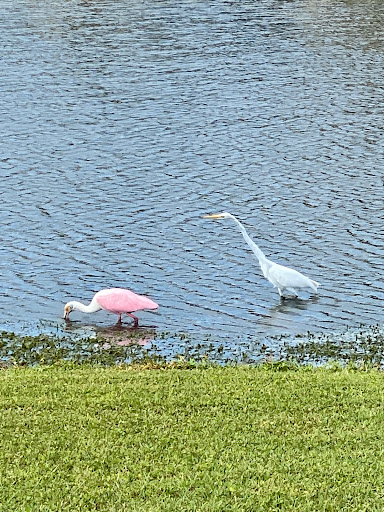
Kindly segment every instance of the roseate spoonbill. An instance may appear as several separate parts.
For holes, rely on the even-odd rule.
[[[272,283],[274,287],[277,287],[280,297],[285,298],[287,293],[297,297],[297,289],[309,289],[317,293],[317,288],[321,285],[297,271],[291,268],[283,266],[274,262],[270,261],[248,235],[246,230],[240,221],[234,216],[227,212],[216,214],[203,216],[203,218],[220,219],[232,219],[240,229],[245,240],[250,247],[257,258],[261,269],[265,278]]]
[[[88,313],[92,313],[102,309],[116,314],[119,316],[118,323],[121,323],[121,315],[126,314],[134,319],[134,326],[138,327],[138,318],[131,313],[139,310],[148,309],[158,309],[158,304],[145,296],[138,295],[129,290],[120,288],[103,289],[96,293],[88,306],[76,301],[71,301],[66,304],[64,308],[64,319],[68,321],[71,311],[76,310]]]

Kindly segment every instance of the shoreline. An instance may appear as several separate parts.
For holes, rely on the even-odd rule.
[[[207,336],[205,341],[196,340],[184,333],[158,333],[151,329],[141,329],[110,333],[106,336],[78,336],[66,333],[62,334],[42,333],[35,335],[26,335],[0,330],[0,367],[50,365],[62,362],[73,362],[77,364],[96,364],[104,366],[148,364],[164,366],[182,361],[186,362],[190,361],[195,365],[202,363],[216,364],[221,366],[246,364],[259,366],[265,363],[290,363],[298,365],[324,366],[334,362],[343,366],[347,365],[381,367],[384,360],[384,329],[379,325],[373,326],[361,326],[357,329],[348,329],[344,332],[334,334],[312,333],[274,336],[269,339],[269,345],[263,340],[251,340],[246,343],[230,344]]]

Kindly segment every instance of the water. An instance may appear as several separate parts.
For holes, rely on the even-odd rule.
[[[384,278],[383,175],[384,6],[381,1],[326,1],[154,1],[1,1],[0,6],[0,39],[2,67],[0,86],[1,185],[0,328],[31,333],[41,329],[63,329],[62,306],[69,298],[88,302],[98,289],[120,286],[148,295],[160,304],[159,312],[139,312],[141,323],[160,332],[184,332],[199,341],[209,336],[234,349],[246,340],[262,340],[284,333],[344,331],[347,327],[381,322]],[[296,268],[322,284],[319,297],[283,302],[262,275],[253,256],[234,225],[228,221],[217,222],[201,219],[201,215],[227,210],[243,221],[252,237],[272,260]],[[92,317],[73,313],[72,332],[109,328],[116,319],[101,311]],[[168,350],[166,337],[162,346]]]

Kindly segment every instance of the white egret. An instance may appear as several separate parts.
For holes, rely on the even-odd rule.
[[[217,214],[206,215],[202,218],[221,219],[232,219],[240,229],[245,240],[250,247],[257,258],[261,269],[265,278],[273,284],[278,290],[280,296],[284,298],[288,295],[298,296],[297,289],[309,289],[317,293],[317,289],[321,284],[305,276],[296,270],[281,265],[271,261],[267,258],[258,246],[252,241],[242,223],[234,216],[227,212]]]

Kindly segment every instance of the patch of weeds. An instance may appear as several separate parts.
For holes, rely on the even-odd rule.
[[[286,357],[290,357],[301,363],[325,364],[335,362],[344,366],[349,365],[369,368],[382,367],[384,360],[384,331],[382,327],[378,325],[372,326],[362,326],[358,329],[349,329],[343,333],[329,335],[308,333],[301,342],[302,336],[296,336],[295,339],[300,339],[300,342],[291,341],[286,341],[283,346],[283,351]]]

